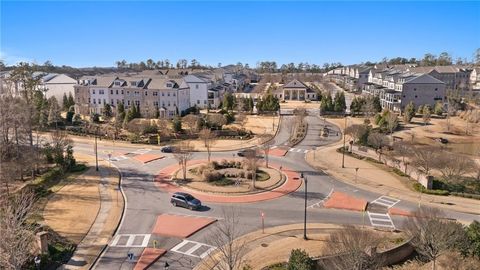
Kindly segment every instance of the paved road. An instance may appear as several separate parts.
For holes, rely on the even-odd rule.
[[[126,154],[125,158],[112,162],[121,172],[123,177],[122,184],[127,200],[125,216],[116,235],[136,241],[128,246],[112,243],[106,250],[96,265],[96,269],[132,269],[136,263],[127,260],[127,253],[132,251],[135,255],[140,256],[145,244],[151,247],[154,240],[158,241],[158,246],[169,250],[180,244],[184,239],[169,237],[163,237],[151,234],[157,216],[166,213],[221,218],[224,205],[209,203],[206,209],[194,212],[181,208],[175,208],[169,204],[169,194],[157,188],[152,180],[160,169],[177,163],[170,153],[165,158],[145,164],[140,163],[131,159],[134,154]],[[337,128],[315,115],[309,115],[306,119],[309,125],[306,138],[283,157],[270,157],[271,161],[304,173],[308,180],[308,222],[320,222],[342,224],[362,224],[380,226],[400,226],[405,218],[399,217],[386,217],[373,214],[366,217],[359,212],[337,210],[321,208],[320,203],[333,191],[340,191],[354,196],[363,198],[371,202],[377,200],[379,207],[386,203],[393,202],[387,198],[382,199],[383,194],[376,194],[339,181],[312,168],[304,161],[305,153],[316,147],[328,144],[341,138]],[[237,204],[232,206],[239,212],[242,228],[245,233],[256,230],[261,229],[260,213],[265,212],[265,227],[303,222],[304,194],[304,184],[298,190],[280,198],[264,202]],[[171,251],[166,253],[151,269],[162,269],[166,260],[171,265],[171,269],[190,269],[201,260],[194,256]],[[146,146],[137,146],[133,148],[122,146],[99,146],[100,157],[106,159],[109,151],[160,154],[158,150],[150,149]],[[290,133],[288,117],[282,120],[281,128],[275,139],[275,144],[279,146],[284,145]],[[191,236],[187,240],[202,243],[207,243],[208,227]],[[397,201],[394,206],[411,211],[417,208],[417,203],[402,201]],[[448,212],[449,217],[469,220],[478,219],[478,216],[454,212]],[[93,146],[85,143],[76,143],[75,150],[81,152],[92,154]],[[213,153],[213,158],[231,158],[235,152]],[[319,136],[325,125],[329,128],[329,137]],[[195,153],[193,159],[202,159],[206,157],[206,153]],[[320,156],[316,158],[328,158]]]

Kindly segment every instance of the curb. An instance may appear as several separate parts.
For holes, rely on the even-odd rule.
[[[123,188],[121,184],[122,183],[123,175],[120,169],[114,164],[110,162],[109,163],[110,165],[116,169],[119,175],[119,179],[118,186],[124,200],[124,206],[122,210],[120,221],[117,225],[112,234],[112,236],[116,235],[117,232],[120,227],[123,223],[126,211],[127,205],[127,198],[124,192]],[[95,268],[96,267],[98,262],[104,255],[108,246],[108,244],[104,245],[104,246],[99,254],[91,265],[88,269],[90,270]]]

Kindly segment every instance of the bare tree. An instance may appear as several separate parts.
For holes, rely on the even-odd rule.
[[[353,141],[353,143],[355,143],[359,140],[361,136],[365,135],[368,131],[368,126],[364,124],[352,124],[354,125],[349,125],[345,130],[345,134],[346,134],[352,137]]]
[[[27,220],[29,217],[35,201],[33,192],[25,189],[18,193],[9,197],[1,198],[0,205],[0,228],[2,240],[0,242],[0,268],[5,269],[21,269],[24,265],[31,257],[34,250],[34,225]]]
[[[210,162],[211,156],[211,149],[214,144],[215,144],[216,138],[216,134],[209,128],[205,128],[201,130],[199,134],[200,139],[203,140],[205,148],[206,148],[208,157],[208,162]]]
[[[327,244],[325,247],[325,253],[328,253],[339,256],[333,256],[332,258],[322,262],[325,269],[336,269],[340,270],[349,269],[355,270],[372,269],[376,269],[380,267],[382,263],[376,255],[376,248],[380,241],[377,235],[371,231],[348,225],[341,230],[339,230],[330,234]]]
[[[385,120],[386,120],[387,127],[389,131],[391,136],[393,136],[393,132],[398,126],[398,122],[399,122],[397,114],[394,113],[390,111],[387,115]]]
[[[438,147],[426,146],[422,146],[424,147],[415,147],[413,151],[413,165],[420,169],[425,175],[429,175],[429,174],[436,159],[440,150]]]
[[[179,146],[175,147],[174,150],[173,154],[175,158],[178,162],[181,167],[184,181],[186,180],[187,164],[187,163],[192,157],[192,150],[193,150],[189,142],[188,141],[184,141],[179,144]]]
[[[192,114],[187,114],[189,115],[184,116],[182,120],[189,129],[189,132],[191,135],[197,132],[198,132],[198,124],[200,120],[200,117],[196,115]]]
[[[454,221],[444,219],[444,214],[439,210],[435,208],[427,208],[423,207],[413,213],[414,217],[407,220],[404,225],[405,231],[409,237],[411,237],[411,243],[417,252],[432,262],[432,269],[436,270],[436,262],[438,257],[448,251],[460,247],[466,240],[466,234],[461,223]]]
[[[222,129],[223,125],[225,125],[227,122],[226,118],[221,114],[208,114],[207,116],[207,120],[210,125],[216,127],[220,129]]]
[[[446,153],[440,154],[434,159],[433,167],[442,173],[443,177],[447,180],[450,181],[465,175],[466,174],[472,172],[476,169],[476,164],[474,160],[469,156],[452,153]]]
[[[379,161],[381,161],[382,153],[383,146],[384,147],[388,145],[389,145],[389,141],[388,137],[383,134],[374,132],[376,133],[373,133],[369,134],[368,139],[368,143],[374,147],[375,148],[379,155]]]
[[[263,150],[265,157],[266,166],[268,169],[269,165],[269,153],[273,145],[274,145],[273,136],[266,134],[265,134],[260,137],[261,142],[260,148]]]
[[[304,122],[305,117],[307,116],[307,112],[305,108],[297,108],[295,109],[294,109],[293,113],[295,116],[297,125],[302,125]]]
[[[210,252],[203,262],[206,267],[205,269],[212,270],[236,270],[241,269],[246,265],[245,256],[248,251],[245,240],[238,238],[243,234],[242,227],[239,216],[234,207],[223,208],[223,220],[219,220],[212,226],[207,238],[206,241],[209,245],[216,247],[215,251]]]
[[[411,156],[413,152],[412,146],[409,142],[405,141],[397,141],[393,143],[393,146],[394,154],[399,156],[402,158],[402,162],[405,168],[404,173],[407,174],[407,171],[408,163],[406,159],[406,158]]]
[[[256,174],[258,167],[258,162],[260,158],[257,149],[249,149],[251,150],[245,152],[244,157],[246,161],[247,167],[248,169],[252,171],[252,189],[255,189],[256,178]]]

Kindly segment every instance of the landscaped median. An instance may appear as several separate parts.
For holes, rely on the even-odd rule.
[[[289,169],[284,167],[280,171],[280,166],[277,164],[270,163],[268,168],[263,169],[268,172],[269,178],[263,181],[256,181],[255,189],[251,187],[252,180],[245,178],[237,177],[227,178],[227,180],[220,178],[221,182],[223,183],[229,179],[235,178],[237,183],[232,183],[227,186],[217,186],[206,181],[200,181],[182,180],[178,180],[176,176],[180,166],[176,164],[168,166],[160,170],[156,178],[156,183],[158,187],[168,192],[172,192],[186,191],[193,194],[197,198],[205,202],[234,203],[241,203],[263,201],[277,198],[290,193],[296,190],[301,186],[302,182],[298,173]],[[207,160],[194,160],[187,163],[190,169],[194,169],[207,164]],[[194,177],[192,170],[189,176]],[[249,173],[245,171],[244,175]],[[231,174],[235,174],[232,170]],[[238,174],[242,173],[239,170]]]
[[[121,218],[124,205],[123,197],[118,188],[119,184],[119,176],[117,170],[111,167],[106,161],[99,161],[100,172],[95,172],[94,161],[92,157],[84,155],[76,155],[77,159],[88,163],[90,167],[86,172],[71,181],[50,197],[43,211],[44,223],[61,236],[64,237],[76,245],[76,249],[71,260],[67,264],[65,268],[70,264],[87,268],[92,264],[101,252],[102,248],[106,245],[115,231]]]

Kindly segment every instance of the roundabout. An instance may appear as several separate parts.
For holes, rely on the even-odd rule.
[[[275,199],[295,191],[301,186],[302,182],[298,173],[275,163],[270,163],[268,168],[260,166],[257,170],[257,176],[258,178],[255,182],[255,188],[253,188],[253,180],[246,178],[247,174],[251,173],[237,165],[229,168],[219,167],[213,170],[219,174],[219,183],[221,180],[222,185],[215,184],[216,181],[208,181],[202,178],[211,163],[220,164],[230,163],[223,160],[215,160],[209,164],[206,160],[193,160],[188,162],[186,178],[182,180],[180,166],[176,164],[165,167],[158,172],[155,180],[156,186],[160,189],[169,193],[180,192],[187,192],[204,202],[225,203],[249,203]]]

